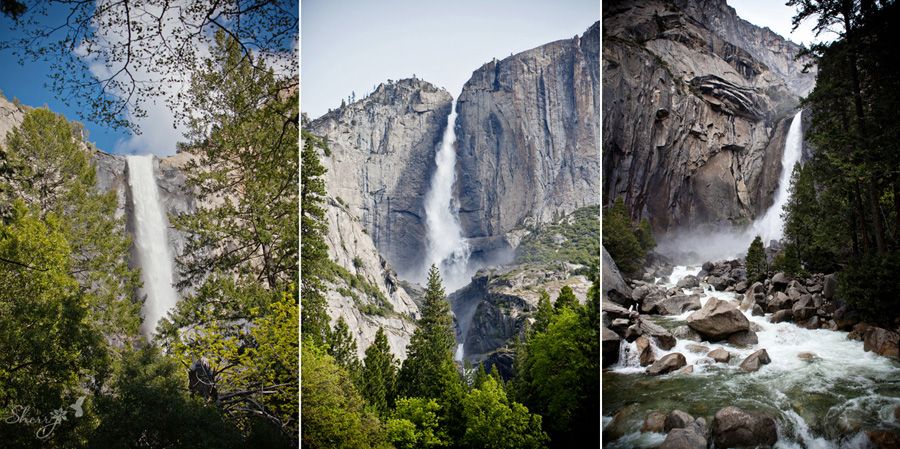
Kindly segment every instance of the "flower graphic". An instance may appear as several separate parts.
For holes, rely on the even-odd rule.
[[[66,420],[67,411],[63,408],[61,408],[54,410],[51,414],[51,418],[54,422],[58,423]]]

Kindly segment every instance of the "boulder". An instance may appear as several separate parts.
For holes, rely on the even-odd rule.
[[[859,323],[854,325],[852,330],[848,333],[848,339],[860,341],[864,341],[866,333],[871,326],[866,323]]]
[[[652,287],[647,285],[643,285],[636,287],[632,290],[631,295],[632,300],[639,303],[653,291],[656,289]]]
[[[673,372],[675,374],[692,374],[694,369],[693,370],[694,365],[687,365]]]
[[[830,274],[825,276],[823,286],[822,293],[825,299],[832,299],[836,291],[837,285],[837,279],[836,274]]]
[[[787,275],[781,272],[775,274],[772,278],[772,284],[775,289],[782,291],[787,288],[788,284],[789,284],[790,280]]]
[[[736,293],[743,293],[748,290],[748,285],[747,281],[743,280],[738,282],[733,286]]]
[[[754,345],[758,343],[758,336],[754,330],[750,329],[751,330],[737,332],[731,335],[726,339],[729,343],[735,346],[742,347],[746,347]]]
[[[605,327],[601,327],[602,349],[602,366],[605,368],[613,365],[618,362],[620,341],[620,336]]]
[[[806,362],[811,362],[819,358],[814,354],[810,352],[801,352],[797,354],[798,359],[799,359]]]
[[[664,441],[659,447],[659,449],[707,449],[707,441],[705,437],[694,429],[678,428],[668,433]]]
[[[675,346],[676,340],[667,330],[643,317],[639,317],[635,323],[626,330],[625,339],[630,342],[635,341],[639,336],[644,335],[652,337],[656,342],[658,347],[664,350],[668,350]]]
[[[865,434],[876,449],[893,449],[900,448],[900,432],[889,430],[869,430]]]
[[[751,313],[752,316],[763,316],[764,312],[762,308],[757,304],[753,306]]]
[[[698,342],[702,341],[702,337],[695,331],[686,325],[681,325],[674,329],[672,333],[675,338],[682,340],[689,340]]]
[[[689,414],[683,411],[677,409],[672,411],[665,417],[664,430],[668,432],[674,429],[688,427],[694,422],[694,418]]]
[[[733,406],[729,406],[720,410],[716,413],[712,424],[711,437],[716,448],[731,448],[773,446],[777,440],[777,428],[774,419],[761,413],[749,412]]]
[[[637,347],[637,352],[639,356],[640,366],[646,366],[650,365],[656,361],[656,358],[653,351],[651,343],[648,337],[643,335],[634,340]]]
[[[767,305],[767,311],[773,313],[778,310],[787,309],[791,309],[793,302],[790,297],[786,294],[782,292],[775,292],[775,294],[768,300]]]
[[[877,327],[871,327],[865,331],[864,340],[864,350],[868,352],[871,351],[886,357],[891,357],[896,359],[900,359],[900,349],[897,348],[900,343],[900,334],[889,330]]]
[[[704,307],[688,316],[687,321],[687,325],[706,339],[712,341],[717,341],[723,339],[736,332],[744,331],[749,329],[749,322],[745,316],[733,305],[727,301],[709,298]]]
[[[761,349],[750,355],[740,363],[740,368],[746,372],[754,372],[759,370],[763,365],[771,363],[771,361],[766,350],[765,349]]]
[[[698,310],[701,308],[700,297],[696,295],[684,295],[678,294],[674,296],[656,298],[652,300],[646,300],[642,308],[645,312],[663,315],[679,315],[688,311]]]
[[[632,319],[636,318],[639,314],[638,312],[631,310],[610,301],[602,301],[601,306],[601,311],[606,314],[613,319],[620,318],[628,319]]]
[[[615,331],[618,335],[624,333],[627,328],[630,324],[630,320],[623,318],[617,318],[611,321],[613,322],[608,326],[614,333]]]
[[[681,289],[686,289],[684,288],[690,289],[695,287],[699,287],[699,280],[696,276],[692,275],[687,275],[676,283],[676,288]]]
[[[649,432],[664,433],[664,426],[666,418],[666,414],[658,411],[653,411],[646,417],[643,424],[641,428],[641,432]]]
[[[653,363],[646,371],[649,375],[660,375],[669,373],[683,367],[687,364],[684,356],[679,353],[673,353],[665,356]]]
[[[793,314],[791,309],[782,309],[784,310],[779,310],[774,313],[769,319],[770,322],[773,323],[787,322],[792,320]]]
[[[728,351],[723,348],[718,348],[710,352],[706,355],[719,363],[729,363],[731,355]]]
[[[703,345],[697,344],[690,344],[686,345],[686,347],[689,351],[697,353],[705,353],[709,352],[709,347]]]
[[[734,280],[728,277],[720,276],[709,276],[706,281],[707,283],[717,291],[724,291],[728,287],[734,283]]]
[[[808,294],[802,294],[792,306],[792,316],[794,320],[804,320],[808,319],[816,313],[816,308],[814,304],[812,295]]]

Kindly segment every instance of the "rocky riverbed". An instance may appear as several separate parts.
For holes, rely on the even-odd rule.
[[[793,447],[897,447],[900,433],[900,370],[896,331],[863,324],[834,294],[834,278],[818,275],[796,280],[779,273],[760,283],[748,283],[740,260],[692,266],[660,267],[608,296],[603,306],[603,364],[604,440],[608,448],[661,447],[665,448],[758,446]]]

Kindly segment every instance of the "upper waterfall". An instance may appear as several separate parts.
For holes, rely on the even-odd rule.
[[[456,178],[456,141],[455,124],[457,115],[456,110],[456,103],[454,99],[439,150],[435,157],[436,169],[432,178],[430,189],[425,199],[426,218],[428,242],[425,272],[431,264],[438,265],[444,282],[450,292],[468,283],[468,272],[467,268],[470,252],[468,244],[463,237],[458,215],[458,204],[454,201],[453,188]]]
[[[142,332],[148,339],[154,335],[157,324],[175,305],[178,297],[173,284],[173,258],[170,251],[167,235],[167,217],[160,201],[158,188],[154,174],[153,155],[144,156],[127,156],[128,180],[132,196],[135,237],[134,242],[142,274],[143,288],[146,298],[142,310],[143,321]]]

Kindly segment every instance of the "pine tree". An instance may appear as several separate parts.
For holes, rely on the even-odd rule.
[[[394,401],[397,375],[397,363],[390,349],[386,335],[383,328],[379,327],[374,341],[365,352],[365,361],[361,371],[362,394],[381,416],[386,416]]]
[[[560,292],[554,305],[555,310],[558,311],[564,308],[569,308],[573,310],[577,309],[579,305],[578,301],[571,287],[567,285],[561,288]]]
[[[449,303],[446,298],[437,266],[433,265],[429,272],[425,296],[418,325],[407,348],[407,358],[404,362],[400,371],[399,382],[400,395],[408,397],[441,398],[459,380],[453,360],[453,351],[455,344],[452,318]]]
[[[768,270],[768,266],[764,249],[761,237],[757,235],[749,247],[745,261],[747,275],[747,279],[752,282],[762,281],[766,277]]]
[[[541,332],[545,331],[550,322],[554,312],[554,309],[551,303],[550,296],[547,291],[542,289],[539,297],[537,310],[535,314],[535,321],[531,329],[534,332]]]
[[[358,371],[359,363],[357,355],[357,345],[355,339],[350,331],[349,327],[343,317],[339,317],[333,328],[329,334],[329,353],[335,360],[338,364],[353,374]]]
[[[301,265],[303,269],[301,275],[301,322],[302,336],[315,344],[324,345],[327,336],[329,320],[327,314],[322,282],[325,267],[328,260],[327,247],[324,238],[327,231],[327,223],[323,206],[326,191],[323,177],[326,171],[319,160],[318,149],[328,149],[323,140],[303,129],[303,141],[301,180]]]

